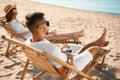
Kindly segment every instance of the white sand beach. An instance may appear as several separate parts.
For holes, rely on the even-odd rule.
[[[103,28],[106,27],[107,31],[106,40],[107,40],[111,43],[104,49],[109,49],[111,50],[109,54],[107,55],[105,60],[104,69],[101,73],[98,71],[95,76],[99,77],[102,80],[116,80],[120,79],[120,37],[120,15],[115,15],[97,12],[96,12],[81,10],[74,9],[62,7],[51,5],[35,2],[34,2],[27,0],[0,0],[0,17],[4,16],[5,14],[3,10],[6,5],[10,3],[11,4],[17,4],[18,15],[17,17],[20,22],[25,21],[25,15],[28,15],[26,14],[38,11],[45,13],[45,15],[46,19],[50,21],[50,28],[49,26],[50,31],[55,31],[58,33],[65,33],[72,32],[84,29],[84,36],[79,39],[83,44],[86,44],[90,42],[95,40],[101,36]],[[7,45],[7,42],[0,39],[0,80],[20,80],[21,73],[23,69],[23,67],[25,63],[26,58],[23,54],[19,54],[15,56],[11,56],[11,58],[8,58],[4,56],[1,55],[4,54],[5,54],[5,50]],[[37,73],[38,69],[33,66],[31,63],[27,74],[25,78],[25,80],[32,80],[32,78],[31,74],[33,75]],[[0,25],[0,36],[3,35],[9,36],[9,35]],[[56,77],[52,78],[49,76],[44,76],[39,80],[56,80]],[[111,74],[112,76],[113,79],[108,78]],[[31,70],[31,68],[36,68],[33,70]],[[19,57],[20,59],[16,58]],[[23,58],[24,56],[24,60]]]

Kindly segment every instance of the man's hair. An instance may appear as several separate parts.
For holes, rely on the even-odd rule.
[[[37,28],[39,25],[39,21],[43,20],[44,18],[44,13],[40,12],[34,12],[36,13],[26,15],[26,25],[31,32],[33,33],[35,28]]]

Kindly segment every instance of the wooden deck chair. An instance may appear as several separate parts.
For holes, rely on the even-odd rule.
[[[22,39],[24,42],[26,39],[24,37],[19,34],[18,34],[10,28],[11,25],[6,22],[6,18],[4,17],[0,17],[0,26],[4,28],[7,32],[8,34],[9,32],[10,37],[13,38],[13,37]],[[8,42],[8,43],[5,53],[6,56],[14,54],[16,54],[16,52],[20,52],[22,50],[18,49],[19,48],[15,45],[11,44]]]
[[[23,80],[25,76],[29,63],[29,62],[33,62],[31,63],[33,64],[37,67],[43,71],[41,72],[37,75],[34,77],[33,76],[33,80],[36,80],[45,73],[48,72],[49,72],[58,76],[62,77],[55,69],[48,61],[48,59],[52,60],[66,67],[66,69],[67,67],[69,71],[73,71],[77,73],[79,74],[77,75],[82,76],[79,78],[84,78],[82,77],[89,79],[87,80],[92,80],[94,79],[87,74],[91,71],[92,71],[92,69],[96,66],[97,62],[97,60],[107,54],[109,51],[102,49],[101,50],[98,54],[99,55],[96,55],[90,63],[86,66],[82,72],[78,70],[71,65],[62,61],[59,59],[45,52],[41,51],[39,51],[29,46],[28,46],[21,42],[14,39],[8,38],[7,38],[4,36],[1,37],[1,38],[8,41],[9,42],[14,44],[22,48],[23,51],[27,58],[27,59],[22,75],[21,80]],[[68,77],[63,77],[63,79],[68,80],[69,72],[67,76]],[[75,78],[71,79],[73,80]]]

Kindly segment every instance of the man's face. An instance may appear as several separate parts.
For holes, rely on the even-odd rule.
[[[41,20],[40,26],[41,24],[42,30],[44,33],[45,34],[47,34],[48,33],[49,21],[46,21],[45,18],[42,22]]]
[[[44,26],[43,29],[45,34],[49,33],[48,32],[48,27],[45,22],[43,25]]]

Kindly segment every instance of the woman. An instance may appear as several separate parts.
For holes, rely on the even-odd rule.
[[[10,24],[9,28],[13,30],[17,33],[24,37],[26,39],[27,39],[32,36],[31,35],[31,34],[27,28],[25,28],[23,24],[19,22],[18,23],[17,17],[18,11],[17,13],[16,5],[12,5],[11,4],[7,5],[4,9],[4,10],[6,14],[5,16],[7,20],[8,24],[9,26]],[[53,32],[50,32],[53,34],[45,35],[45,37],[48,41],[49,40],[58,40],[73,39],[77,39],[82,36],[83,36],[84,32],[83,30],[80,31],[72,33],[61,34],[57,34]],[[17,40],[19,37],[16,36]],[[49,22],[47,22],[48,24],[49,26]]]
[[[18,14],[16,9],[16,5],[12,5],[11,4],[7,5],[4,9],[4,10],[6,14],[5,16],[8,23],[7,25],[9,25],[8,28],[14,31],[22,36],[26,39],[31,36],[31,34],[27,28],[25,28],[23,24],[19,22],[18,21],[16,18],[17,14]],[[20,37],[17,36],[13,36],[18,39]]]

